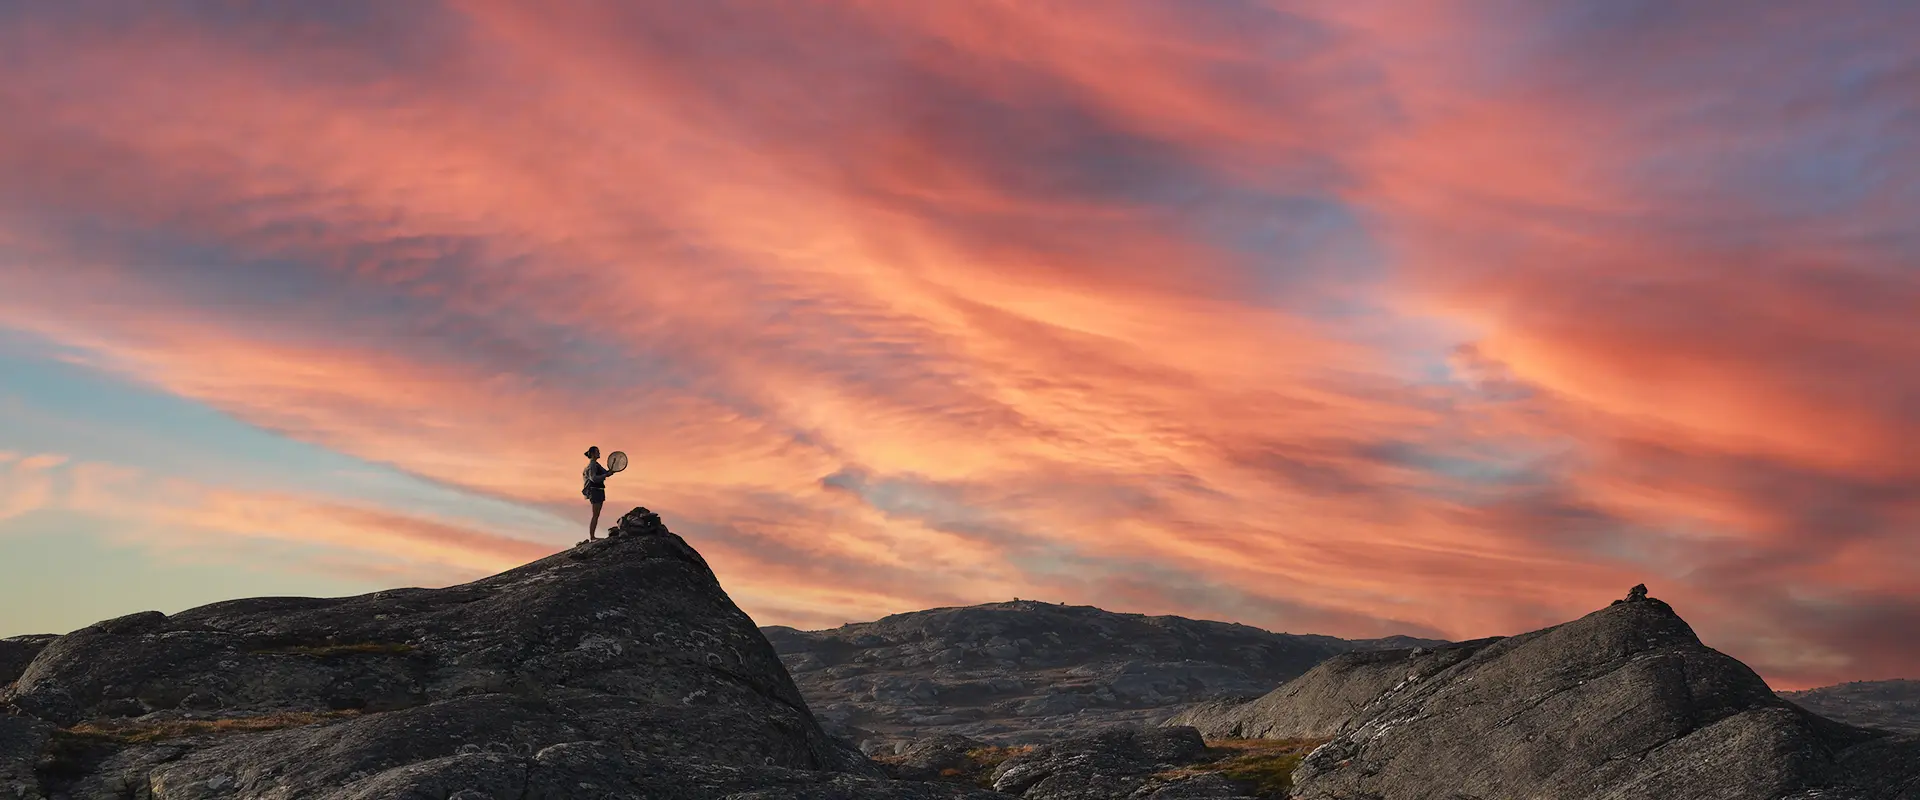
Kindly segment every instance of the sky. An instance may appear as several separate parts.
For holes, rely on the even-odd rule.
[[[1920,4],[1899,0],[1402,0],[661,2],[0,0],[0,635],[66,631],[112,616],[255,595],[333,595],[470,580],[574,545],[586,524],[578,477],[588,444],[633,456],[610,486],[609,517],[644,504],[706,554],[731,596],[760,623],[820,628],[908,610],[1024,598],[1239,622],[1294,633],[1461,638],[1520,633],[1598,609],[1639,582],[1779,689],[1920,675],[1920,181]]]

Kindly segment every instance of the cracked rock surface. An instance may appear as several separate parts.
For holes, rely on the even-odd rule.
[[[214,604],[169,616],[152,611],[103,622],[43,643],[0,698],[0,798],[373,798],[746,797],[770,789],[782,797],[966,797],[980,791],[886,780],[862,754],[823,733],[766,638],[729,599],[700,555],[643,508],[621,518],[618,538],[589,543],[493,577],[444,589],[404,589],[340,599],[260,598]]]
[[[1304,800],[1547,797],[1563,800],[1841,798],[1852,800],[1913,800],[1920,797],[1920,737],[1856,728],[1819,717],[1779,697],[1745,664],[1703,645],[1671,607],[1637,589],[1628,599],[1569,623],[1518,636],[1419,650],[1344,655],[1253,702],[1209,704],[1175,718],[1212,736],[1333,736],[1304,760],[1295,774],[1295,796]]]

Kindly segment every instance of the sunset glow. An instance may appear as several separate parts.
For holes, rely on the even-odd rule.
[[[1024,598],[1232,621],[1299,633],[1471,637],[1518,633],[1599,608],[1640,582],[1780,690],[1920,671],[1920,3],[1884,2],[977,2],[118,2],[0,3],[0,610],[0,635],[65,631],[107,616],[255,594],[344,593],[467,581],[583,539],[578,477],[587,445],[628,451],[634,467],[610,483],[609,513],[647,505],[698,548],[757,623],[821,627],[913,609]]]

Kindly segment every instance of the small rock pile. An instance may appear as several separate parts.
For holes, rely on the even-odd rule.
[[[1628,595],[1622,600],[1614,600],[1611,605],[1618,605],[1626,603],[1649,602],[1648,589],[1644,584],[1638,584],[1630,588]],[[1656,600],[1652,602],[1661,602]]]
[[[668,530],[661,520],[658,514],[644,507],[636,507],[618,519],[617,523],[606,531],[610,537],[616,538],[626,536],[653,536],[665,534]]]

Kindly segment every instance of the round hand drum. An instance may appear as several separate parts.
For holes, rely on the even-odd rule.
[[[628,465],[628,457],[623,451],[614,451],[607,456],[607,468],[613,472],[620,472],[626,469]]]

